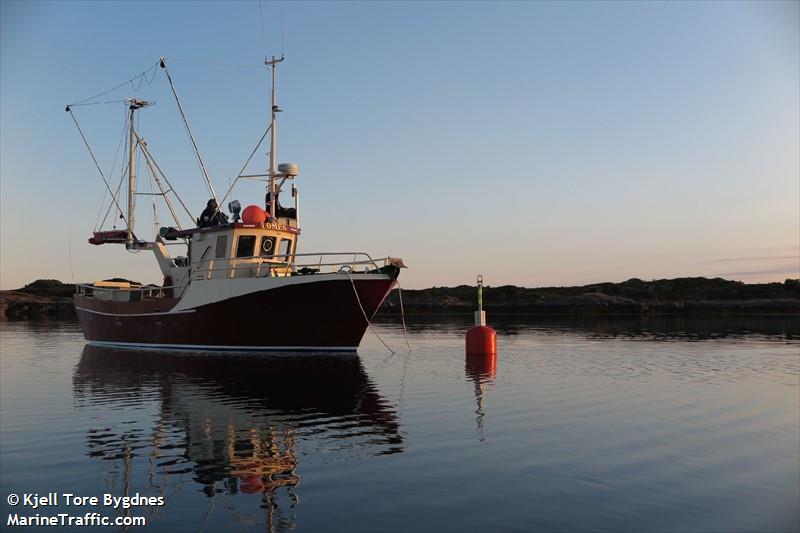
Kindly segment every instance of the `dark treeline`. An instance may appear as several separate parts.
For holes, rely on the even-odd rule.
[[[484,288],[484,307],[488,312],[516,314],[644,314],[751,314],[755,313],[800,314],[800,279],[788,279],[784,282],[752,284],[716,278],[694,277],[645,281],[635,278],[619,283],[601,283],[582,286],[529,288],[513,286],[488,287]],[[403,306],[406,313],[415,314],[442,313],[470,313],[476,309],[476,287],[462,285],[455,287],[436,287],[419,290],[402,290]],[[400,313],[400,302],[396,290],[387,300],[381,312],[385,314]]]

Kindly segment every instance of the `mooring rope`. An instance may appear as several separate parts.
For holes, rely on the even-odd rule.
[[[409,352],[413,351],[408,340],[407,330],[404,315],[404,311],[402,295],[402,290],[400,284],[396,280],[397,286],[399,299],[401,310],[401,320],[403,328],[404,336],[404,340],[408,348]]]
[[[396,353],[391,348],[378,334],[372,326],[372,324],[365,311],[362,304],[350,272],[345,272],[349,279],[356,297],[357,302],[365,319],[367,323],[368,327],[372,332],[385,347],[393,354]]]

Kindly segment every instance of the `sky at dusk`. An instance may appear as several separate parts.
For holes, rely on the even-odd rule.
[[[295,161],[300,168],[302,252],[358,251],[402,257],[410,268],[399,279],[406,289],[470,283],[482,272],[489,285],[541,286],[691,276],[717,276],[757,283],[800,276],[800,3],[796,2],[183,2],[0,2],[0,287],[10,290],[40,277],[82,282],[117,276],[148,282],[161,282],[152,253],[131,254],[119,246],[88,245],[105,188],[65,107],[110,88],[153,66],[164,55],[217,191],[224,191],[264,132],[268,113],[268,74],[263,65],[264,54],[287,54],[278,71],[278,161]],[[143,78],[103,97],[100,102],[139,96],[157,104],[140,112],[140,129],[153,155],[197,217],[209,199],[163,72],[155,67]],[[105,172],[111,171],[123,126],[123,103],[73,108]],[[247,182],[233,192],[243,205],[263,203],[263,184]],[[152,206],[141,196],[137,212],[138,234],[153,238]],[[255,173],[267,168],[266,145],[248,168]],[[125,159],[120,154],[110,180],[116,185]],[[169,224],[168,211],[159,206],[160,225]]]

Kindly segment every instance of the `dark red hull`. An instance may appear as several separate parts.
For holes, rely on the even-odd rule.
[[[227,299],[180,312],[170,312],[178,300],[124,303],[105,301],[78,295],[74,297],[77,314],[86,339],[96,344],[158,348],[164,349],[285,351],[290,350],[356,351],[368,325],[365,315],[371,320],[393,286],[395,280],[387,275],[384,279],[358,279],[354,274],[352,283],[348,278],[282,286]]]

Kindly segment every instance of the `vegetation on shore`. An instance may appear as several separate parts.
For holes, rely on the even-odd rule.
[[[487,312],[498,314],[566,315],[718,315],[733,314],[750,315],[765,314],[800,315],[800,279],[788,279],[783,282],[751,284],[718,278],[694,277],[645,281],[635,278],[619,283],[602,283],[583,286],[527,288],[512,286],[488,287],[484,288],[484,307]],[[42,318],[61,319],[75,317],[71,297],[75,286],[55,280],[38,280],[17,290],[0,291],[0,319],[20,320]],[[455,287],[435,287],[426,289],[402,291],[403,308],[406,314],[471,314],[477,307],[475,286],[462,285]],[[381,309],[380,315],[400,314],[400,299],[397,291],[393,291]]]
[[[779,314],[800,315],[800,279],[788,279],[784,282],[751,284],[719,278],[694,277],[645,281],[635,278],[619,283],[602,283],[583,286],[527,288],[512,286],[488,287],[484,288],[484,308],[488,313],[559,315],[606,314]],[[435,287],[427,289],[402,291],[403,309],[408,314],[469,314],[477,308],[475,286],[462,285],[455,287]],[[382,314],[400,314],[400,295],[395,290],[381,309]]]
[[[75,291],[75,286],[71,284],[65,284],[57,280],[47,279],[39,279],[17,290],[0,291],[0,320],[53,319],[63,319],[75,317],[75,313],[72,301],[72,295]]]

